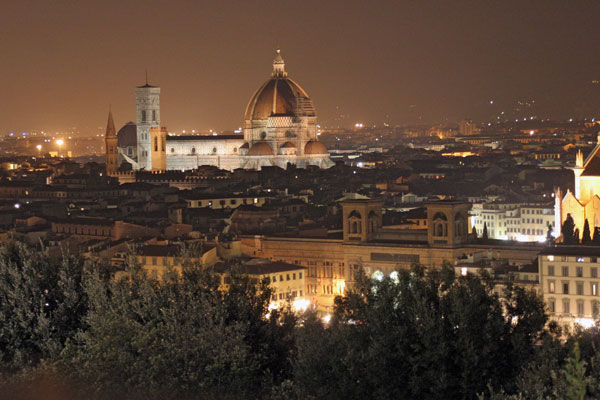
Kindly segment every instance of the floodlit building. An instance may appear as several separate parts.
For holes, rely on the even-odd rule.
[[[550,205],[543,205],[516,203],[496,203],[478,203],[474,204],[470,212],[471,222],[471,227],[476,230],[478,236],[482,236],[485,226],[487,229],[487,234],[489,239],[514,240],[522,242],[545,242],[547,239],[548,231],[554,232],[555,221],[554,210]]]
[[[115,134],[107,129],[107,170],[112,174],[121,165],[127,163],[134,170],[154,171],[195,169],[204,165],[214,166],[231,171],[238,168],[257,169],[267,166],[278,166],[285,169],[290,164],[303,168],[309,166],[328,168],[333,165],[326,147],[318,141],[316,111],[311,98],[303,88],[288,76],[282,56],[277,49],[271,76],[251,97],[245,110],[243,134],[211,135],[167,135],[165,128],[161,128],[160,109],[160,87],[147,84],[136,88],[137,123],[128,122],[117,133],[118,165],[111,164],[114,146],[108,144]]]
[[[304,237],[300,235],[247,235],[242,237],[242,250],[246,256],[270,259],[306,267],[306,282],[308,295],[317,309],[326,312],[332,310],[335,295],[344,295],[346,289],[355,283],[356,274],[361,271],[371,277],[389,276],[399,269],[408,269],[416,263],[429,268],[439,268],[446,262],[452,263],[460,257],[484,251],[489,259],[504,259],[511,263],[521,264],[530,263],[544,246],[538,243],[486,244],[471,243],[468,232],[468,221],[469,203],[456,201],[439,201],[426,204],[427,223],[422,225],[422,229],[405,229],[401,227],[382,225],[382,201],[365,198],[341,200],[343,224],[343,230],[329,232],[323,237]]]
[[[600,267],[600,248],[583,246],[570,246],[568,247],[554,247],[543,250],[538,256],[540,283],[541,292],[551,318],[559,323],[568,324],[578,323],[584,327],[591,327],[598,318],[600,301],[600,278],[598,274]]]
[[[598,142],[592,151],[585,160],[581,151],[577,152],[575,167],[572,168],[575,180],[574,192],[568,190],[564,197],[561,188],[556,188],[555,199],[555,233],[557,237],[560,235],[560,229],[567,216],[571,216],[580,235],[580,239],[584,229],[585,223],[587,220],[591,234],[593,234],[595,228],[600,226],[600,198],[598,195],[600,192],[600,135],[598,135]]]

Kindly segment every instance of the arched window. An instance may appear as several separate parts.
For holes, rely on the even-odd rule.
[[[161,138],[161,148],[164,153],[165,150],[165,139],[163,138]]]
[[[362,233],[361,232],[361,217],[360,213],[355,210],[353,210],[348,216],[348,221],[349,233],[356,234]]]
[[[215,153],[217,152],[217,148],[215,147],[213,147],[212,152]]]
[[[146,121],[146,112],[147,111],[143,110],[141,112],[141,117],[142,123],[145,123]]]
[[[192,147],[191,152],[193,154],[197,153],[196,152],[196,151],[195,147]]]
[[[156,121],[156,110],[152,110],[152,119],[155,123]]]
[[[260,138],[264,140],[266,137],[267,136],[266,132],[263,131],[262,133],[261,131]]]
[[[435,228],[433,232],[435,236],[447,236],[448,234],[448,219],[446,215],[443,213],[439,212],[434,215],[433,219]]]
[[[156,137],[154,137],[154,151],[158,151],[158,138]]]
[[[436,226],[436,236],[445,236],[443,235],[444,231],[444,228],[442,223],[437,223]]]

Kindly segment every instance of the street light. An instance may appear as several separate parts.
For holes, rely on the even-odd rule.
[[[61,139],[58,139],[57,141],[56,139],[56,143],[59,147],[59,158],[61,155],[61,147],[64,143],[65,142]]]

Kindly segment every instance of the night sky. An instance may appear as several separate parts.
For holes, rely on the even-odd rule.
[[[117,127],[135,118],[134,86],[144,84],[144,70],[148,68],[151,83],[161,86],[162,123],[171,131],[198,129],[232,130],[242,125],[244,109],[250,96],[269,76],[275,48],[280,47],[289,73],[313,98],[322,125],[337,126],[340,113],[348,117],[340,123],[348,125],[358,122],[381,124],[388,114],[392,124],[452,122],[468,117],[485,122],[505,111],[509,116],[518,100],[532,105],[521,113],[547,118],[583,118],[600,117],[600,78],[600,1],[477,1],[469,2],[439,1],[185,1],[46,1],[4,0],[0,13],[0,134],[30,130],[62,130],[74,127],[90,134],[106,124],[107,109],[111,103]]]

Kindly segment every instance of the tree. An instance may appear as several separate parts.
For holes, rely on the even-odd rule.
[[[579,345],[577,341],[573,348],[570,356],[567,360],[567,362],[562,371],[566,381],[566,393],[564,398],[568,400],[583,400],[586,396],[587,380],[585,375],[586,373],[586,363],[580,357]]]
[[[482,235],[482,239],[487,240],[488,238],[488,236],[487,223],[484,222],[483,232]]]
[[[328,327],[317,320],[312,320],[297,331],[298,355],[294,370],[294,377],[300,397],[348,399],[373,398],[414,398],[429,399],[438,398],[442,392],[446,398],[475,398],[477,393],[488,392],[488,383],[496,390],[505,384],[515,381],[521,369],[533,356],[535,347],[546,322],[543,303],[536,295],[521,288],[508,287],[504,302],[493,291],[494,284],[489,276],[455,276],[452,266],[445,266],[440,270],[426,271],[419,266],[410,271],[398,271],[396,277],[377,280],[359,277],[356,286],[345,296],[336,299],[334,316]]]
[[[588,220],[586,218],[584,225],[583,233],[582,236],[581,243],[586,245],[591,243],[592,240],[591,237],[590,229]]]
[[[592,241],[594,245],[600,245],[600,227],[595,227]]]
[[[35,367],[43,359],[52,360],[57,358],[67,341],[73,338],[78,330],[82,328],[84,316],[87,310],[87,299],[81,285],[84,273],[83,261],[78,257],[66,254],[60,259],[52,259],[43,252],[31,251],[22,244],[11,242],[0,247],[0,322],[0,359],[2,363],[0,374],[12,374],[29,367]]]
[[[101,279],[97,273],[91,273],[85,287],[91,308],[85,320],[89,328],[80,333],[73,344],[65,352],[64,364],[74,381],[81,382],[83,390],[91,389],[110,397],[130,397],[135,394],[172,398],[202,396],[206,398],[260,398],[291,376],[292,369],[294,317],[287,313],[268,309],[272,293],[266,282],[257,283],[241,276],[232,276],[228,291],[220,289],[221,279],[219,275],[184,261],[181,276],[171,270],[160,281],[150,278],[135,264],[130,265],[127,278],[108,282]]]
[[[580,240],[577,236],[577,240],[574,239],[575,235],[575,225],[571,214],[567,214],[567,216],[561,228],[561,233],[563,237],[563,242],[566,244],[574,244]]]

